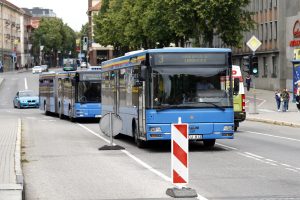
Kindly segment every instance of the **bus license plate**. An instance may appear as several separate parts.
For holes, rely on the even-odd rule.
[[[202,135],[189,135],[189,139],[193,140],[198,139],[202,139]]]

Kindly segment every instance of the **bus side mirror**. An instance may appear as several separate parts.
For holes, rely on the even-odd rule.
[[[240,86],[239,81],[240,83],[239,78],[234,78],[234,85],[233,94],[236,95],[238,94],[240,89],[239,86],[239,84]]]

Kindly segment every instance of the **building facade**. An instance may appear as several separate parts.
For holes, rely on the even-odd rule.
[[[94,42],[94,25],[93,20],[94,16],[98,13],[101,7],[101,0],[89,0],[88,3],[88,17],[89,31],[88,35],[89,41],[89,46],[88,53],[89,63],[93,66],[100,65],[102,61],[104,61],[112,58],[113,56],[113,47],[111,46],[102,46],[101,44]]]
[[[254,35],[263,43],[256,51],[254,57],[258,64],[259,71],[258,76],[254,78],[256,88],[271,90],[287,88],[292,92],[293,84],[293,68],[291,62],[294,56],[294,47],[289,44],[293,39],[293,28],[295,23],[300,17],[299,13],[300,9],[300,0],[290,0],[286,1],[272,0],[252,0],[250,4],[247,8],[250,11],[254,12],[253,19],[257,22],[256,29],[251,32],[245,34],[242,48],[234,48],[233,52],[234,63],[243,67],[243,57],[254,54],[246,44],[249,39]]]
[[[3,71],[13,71],[22,64],[20,58],[22,49],[21,42],[21,18],[23,14],[23,10],[9,2],[5,0],[0,0],[0,51],[1,49],[0,55],[0,59],[3,65]]]

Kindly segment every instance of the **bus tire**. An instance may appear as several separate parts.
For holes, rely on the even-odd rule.
[[[58,114],[60,119],[63,119],[62,108],[60,102],[59,105],[59,113]]]
[[[238,131],[237,130],[239,126],[239,122],[234,122],[234,131]]]
[[[48,113],[46,106],[46,102],[44,102],[44,111],[45,115],[49,115],[49,111]]]
[[[207,139],[202,141],[204,142],[203,143],[206,148],[210,148],[214,147],[216,140],[217,139]]]
[[[73,121],[74,123],[75,119],[72,115],[72,109],[70,108],[70,104],[69,106],[69,119],[72,123]]]
[[[138,129],[135,124],[134,122],[133,124],[133,128],[132,126],[134,140],[136,145],[137,145],[138,148],[145,148],[146,146],[146,142],[138,138]]]

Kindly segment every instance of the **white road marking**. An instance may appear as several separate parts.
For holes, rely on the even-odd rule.
[[[262,101],[259,105],[258,103],[258,107],[259,107],[265,103],[266,101],[267,100],[262,100]]]
[[[244,153],[254,157],[261,159],[265,158],[263,157],[252,153],[246,152]]]
[[[261,133],[257,132],[249,131],[243,131],[246,132],[255,134],[260,135],[271,137],[283,139],[288,140],[299,142],[300,142],[300,140],[298,139],[291,138],[287,137],[279,136],[268,134]]]
[[[262,112],[273,113],[277,111],[266,109],[257,109]]]
[[[124,153],[129,157],[136,161],[136,162],[152,172],[157,175],[163,179],[168,182],[171,182],[171,178],[165,175],[157,170],[153,168],[149,165],[138,158],[126,150],[120,150]],[[97,137],[108,143],[110,143],[110,141],[96,133],[85,126],[81,124],[77,123],[78,125],[86,130]],[[202,200],[209,200],[199,194],[196,195],[198,195],[197,199]]]
[[[25,90],[29,89],[28,88],[27,79],[25,76],[24,80],[25,84]]]
[[[216,144],[225,148],[231,149],[234,150],[239,150],[237,148],[225,145],[224,144],[216,143]]]

